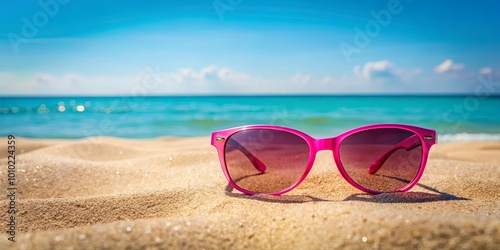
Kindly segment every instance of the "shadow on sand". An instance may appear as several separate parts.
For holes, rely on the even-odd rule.
[[[358,201],[380,203],[417,203],[454,200],[469,200],[471,199],[455,196],[455,195],[440,191],[434,188],[421,184],[416,184],[419,186],[431,192],[424,192],[413,192],[411,191],[405,192],[385,193],[374,195],[364,193],[358,194],[354,194],[342,200],[332,200],[314,197],[307,195],[264,195],[266,194],[252,196],[239,193],[233,193],[234,188],[228,184],[227,185],[225,190],[227,196],[238,198],[255,200],[278,203],[295,203],[318,202],[330,202],[353,201]]]

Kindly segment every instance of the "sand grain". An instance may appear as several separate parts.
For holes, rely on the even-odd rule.
[[[79,140],[40,140],[19,138],[16,158],[18,195],[17,199],[18,221],[16,243],[9,242],[5,233],[1,234],[0,249],[82,249],[284,249],[365,248],[384,249],[388,248],[455,249],[495,249],[500,247],[500,142],[442,143],[434,147],[425,173],[418,186],[406,193],[367,195],[350,186],[339,174],[329,153],[321,152],[311,173],[296,190],[280,197],[261,195],[252,197],[240,194],[228,187],[219,165],[215,149],[210,146],[208,138],[172,138],[166,137],[149,140],[134,140],[115,138],[90,138]],[[7,190],[5,149],[2,145],[0,159],[0,190]],[[2,212],[1,228],[7,228],[7,212]],[[0,197],[0,207],[8,207],[8,199],[5,195]]]

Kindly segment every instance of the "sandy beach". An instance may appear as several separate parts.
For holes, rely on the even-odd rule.
[[[354,249],[500,249],[500,142],[440,143],[433,147],[425,173],[417,186],[407,193],[367,195],[351,186],[340,176],[329,151],[319,153],[311,173],[299,187],[283,196],[247,196],[230,189],[222,172],[215,149],[210,144],[209,138],[173,138],[168,137],[146,140],[136,140],[105,137],[74,140],[16,139],[16,219],[15,242],[9,242],[7,231],[10,216],[7,212],[10,202],[8,187],[7,138],[0,138],[0,189],[5,194],[0,197],[1,214],[0,249],[335,249],[339,248]]]

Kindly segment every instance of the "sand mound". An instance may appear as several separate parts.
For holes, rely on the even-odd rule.
[[[6,233],[1,235],[0,246],[12,249],[85,249],[94,248],[125,249],[185,248],[224,249],[258,249],[391,248],[420,248],[431,249],[454,248],[492,249],[500,247],[500,142],[439,144],[434,147],[424,176],[415,188],[406,193],[367,195],[350,186],[339,174],[329,152],[321,152],[308,178],[295,190],[283,196],[248,196],[238,193],[228,186],[220,168],[215,149],[209,145],[209,138],[164,138],[151,140],[133,140],[114,138],[91,138],[79,140],[36,140],[20,138],[16,160],[17,174],[17,214],[16,243],[8,242]],[[3,153],[0,162],[0,179],[6,180],[7,159]],[[0,196],[0,207],[8,207],[8,196]],[[0,188],[7,191],[7,181],[1,181]],[[7,220],[1,220],[0,226],[7,229]],[[4,211],[3,218],[9,215]]]

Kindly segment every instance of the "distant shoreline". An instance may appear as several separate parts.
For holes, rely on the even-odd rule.
[[[500,140],[500,98],[496,97],[481,99],[471,96],[362,96],[303,95],[299,96],[288,95],[272,96],[156,96],[74,97],[18,97],[0,98],[0,136],[11,134],[20,135],[31,138],[82,138],[96,136],[107,136],[131,138],[154,138],[164,136],[189,137],[208,136],[211,132],[225,128],[255,124],[270,124],[295,128],[316,137],[331,137],[357,127],[371,124],[388,123],[408,124],[435,129],[440,136],[445,135],[445,141],[469,141]]]
[[[430,98],[435,97],[439,98],[446,97],[465,97],[474,96],[474,93],[439,94],[420,93],[412,94],[323,94],[319,93],[305,94],[252,94],[195,94],[191,95],[187,94],[150,94],[143,96],[122,93],[124,94],[108,95],[36,95],[0,95],[0,98],[122,98],[126,97],[149,98],[189,98],[196,97],[205,98],[203,97],[213,98],[222,97],[220,98],[233,97],[306,97],[304,98],[311,97],[397,97],[395,98],[404,97]],[[500,94],[496,94],[492,93],[488,98],[500,98]]]

